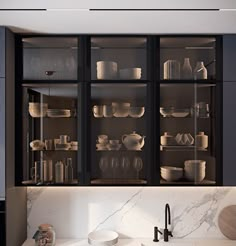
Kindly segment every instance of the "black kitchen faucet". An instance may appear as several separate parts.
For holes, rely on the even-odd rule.
[[[171,224],[171,219],[170,208],[169,204],[166,204],[165,207],[165,222],[164,237],[164,241],[167,242],[168,242],[169,238],[169,236],[173,237],[172,232],[168,230],[167,225],[167,220],[169,225]]]

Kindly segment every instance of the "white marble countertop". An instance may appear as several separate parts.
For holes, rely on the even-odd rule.
[[[119,239],[119,243],[115,246],[164,246],[162,245],[169,246],[221,246],[234,246],[236,245],[236,241],[215,239],[172,239],[171,238],[169,242],[163,242],[163,239],[158,242],[153,242],[152,239]],[[56,246],[87,246],[89,245],[87,239],[57,239],[56,242]],[[27,239],[22,246],[34,246],[35,241],[32,239]]]

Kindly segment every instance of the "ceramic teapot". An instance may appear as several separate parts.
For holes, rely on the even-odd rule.
[[[122,141],[125,146],[128,150],[141,150],[141,149],[144,145],[145,142],[144,141],[145,136],[141,136],[134,131],[133,133],[129,134],[124,134],[122,137]]]

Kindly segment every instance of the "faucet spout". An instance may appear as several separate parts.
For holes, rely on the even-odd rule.
[[[169,226],[171,223],[171,219],[170,208],[169,204],[166,204],[165,209],[165,229],[167,229],[167,219],[168,221]],[[168,216],[168,220],[167,218]]]

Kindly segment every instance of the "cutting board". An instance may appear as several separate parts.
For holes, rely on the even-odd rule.
[[[232,205],[224,208],[220,213],[218,219],[218,223],[220,230],[223,234],[223,235],[232,240],[236,240],[236,205]]]

